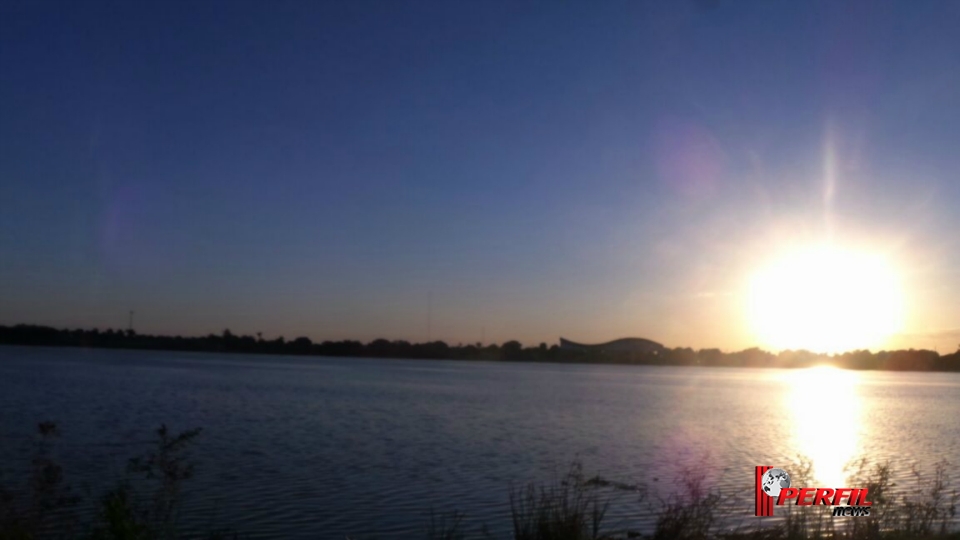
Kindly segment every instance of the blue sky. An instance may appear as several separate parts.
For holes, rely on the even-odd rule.
[[[128,310],[135,310],[138,331],[156,333],[263,332],[265,336],[411,340],[556,342],[558,335],[587,342],[636,334],[676,346],[742,348],[756,344],[743,317],[744,281],[772,250],[825,237],[890,255],[903,277],[909,310],[895,345],[953,350],[960,339],[959,211],[960,69],[960,4],[953,2],[335,2],[53,2],[17,0],[0,4],[0,255],[0,321],[104,328],[125,326]]]

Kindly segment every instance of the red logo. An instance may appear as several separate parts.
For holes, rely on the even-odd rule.
[[[868,490],[864,488],[792,488],[789,475],[782,469],[769,466],[757,466],[755,476],[756,503],[755,516],[774,516],[774,506],[781,506],[791,501],[798,506],[839,506],[845,503],[847,508],[835,508],[832,516],[867,516],[872,505],[867,499]]]

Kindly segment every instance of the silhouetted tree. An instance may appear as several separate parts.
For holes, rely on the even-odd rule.
[[[89,329],[60,330],[43,326],[21,324],[11,327],[0,325],[0,344],[151,349],[192,351],[231,352],[359,357],[483,360],[622,363],[653,365],[747,366],[756,367],[804,367],[823,362],[850,369],[928,370],[960,371],[960,351],[942,356],[934,351],[918,350],[883,351],[875,353],[865,350],[853,351],[831,356],[804,351],[784,351],[776,355],[754,348],[732,353],[724,353],[718,349],[702,349],[697,352],[690,348],[667,349],[662,355],[635,353],[599,353],[590,351],[561,349],[555,344],[548,347],[544,342],[535,347],[524,348],[520,342],[512,340],[503,344],[450,346],[442,341],[414,344],[401,340],[376,339],[367,344],[351,340],[315,343],[309,337],[300,337],[288,343],[282,336],[270,341],[264,341],[259,331],[255,336],[237,336],[227,328],[219,335],[215,334],[199,337],[155,336],[126,331]]]
[[[300,354],[308,354],[311,350],[313,343],[309,338],[305,337],[299,337],[290,342],[290,348],[294,351]]]
[[[504,343],[501,347],[501,355],[504,360],[518,360],[521,358],[522,344],[515,340],[511,340]]]

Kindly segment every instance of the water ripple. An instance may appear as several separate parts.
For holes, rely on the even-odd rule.
[[[5,472],[22,471],[28,466],[36,421],[50,418],[62,426],[58,452],[72,482],[104,487],[123,476],[124,459],[150,449],[149,436],[161,422],[176,430],[199,426],[205,430],[192,451],[198,470],[186,493],[183,524],[192,527],[234,527],[252,538],[314,538],[319,537],[400,538],[428,527],[430,516],[466,512],[465,525],[475,531],[485,524],[497,537],[510,531],[509,492],[525,482],[555,480],[577,456],[588,474],[648,486],[664,497],[675,491],[684,470],[696,471],[706,485],[740,497],[724,510],[728,521],[749,520],[752,512],[752,469],[761,463],[791,467],[797,457],[796,422],[775,394],[780,370],[589,366],[382,360],[250,357],[153,352],[50,350],[0,347],[0,444]],[[960,375],[860,373],[857,399],[864,414],[855,426],[858,455],[894,464],[896,483],[911,486],[910,464],[916,464],[925,479],[940,456],[955,458],[960,441]],[[641,529],[651,524],[652,512],[634,493],[617,493],[608,515],[610,523]],[[842,418],[824,413],[823,422],[842,422]]]

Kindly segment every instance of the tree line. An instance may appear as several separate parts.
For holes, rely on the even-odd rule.
[[[229,330],[200,337],[167,336],[139,334],[132,330],[60,329],[45,326],[20,324],[13,326],[0,326],[0,344],[13,345],[78,347],[234,353],[379,358],[595,363],[682,366],[765,367],[793,368],[827,364],[850,369],[921,371],[960,371],[960,351],[944,355],[928,350],[902,350],[873,352],[862,349],[832,356],[805,351],[783,351],[776,354],[757,348],[751,348],[736,352],[725,352],[718,349],[667,348],[657,353],[619,353],[563,349],[556,345],[523,346],[519,341],[512,340],[499,344],[465,344],[450,345],[440,340],[423,343],[412,343],[402,340],[377,339],[366,343],[354,340],[314,342],[306,337],[265,339],[260,335],[236,335]]]

